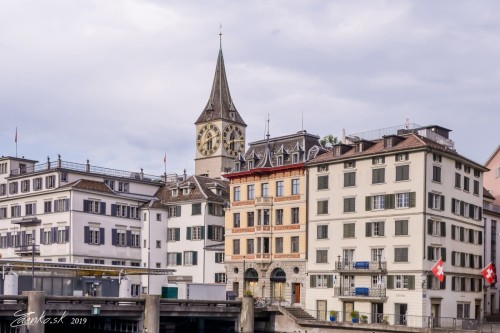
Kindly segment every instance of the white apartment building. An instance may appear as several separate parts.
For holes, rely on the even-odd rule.
[[[309,279],[305,309],[315,312],[322,319],[326,319],[327,311],[338,310],[342,320],[350,320],[350,311],[355,310],[368,317],[368,322],[378,323],[386,319],[393,324],[417,326],[438,325],[445,317],[464,318],[479,318],[483,304],[482,279],[480,272],[484,265],[482,208],[483,204],[482,175],[487,169],[456,152],[447,129],[437,126],[413,126],[381,130],[350,136],[348,143],[334,145],[332,151],[307,162],[308,184],[308,221],[309,225],[308,250],[308,271]],[[441,283],[433,276],[431,269],[441,257],[444,264],[445,280]]]

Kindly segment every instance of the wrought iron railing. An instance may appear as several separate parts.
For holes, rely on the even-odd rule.
[[[337,261],[335,264],[335,269],[339,271],[386,271],[387,265],[386,261]]]
[[[379,287],[370,288],[366,287],[338,287],[334,288],[334,296],[342,296],[365,297],[386,297],[386,288],[381,286]]]

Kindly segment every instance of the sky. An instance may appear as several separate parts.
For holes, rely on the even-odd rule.
[[[195,122],[208,101],[217,58],[220,31],[228,81],[233,101],[247,125],[247,143],[264,138],[266,120],[269,114],[271,137],[287,135],[304,129],[321,137],[330,134],[340,137],[343,129],[349,134],[402,125],[407,117],[412,124],[442,126],[452,130],[450,135],[458,152],[483,165],[500,143],[500,1],[403,1],[246,0],[184,1],[136,0],[2,0],[0,6],[0,156],[16,156],[15,132],[17,127],[17,155],[43,162],[61,155],[62,160],[105,167],[154,175],[163,174],[165,153],[167,173],[194,173],[195,141]]]

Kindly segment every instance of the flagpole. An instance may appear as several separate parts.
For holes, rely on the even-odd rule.
[[[15,155],[17,159],[18,153],[17,138],[17,127],[16,125],[15,138],[15,150],[16,152]]]
[[[165,183],[167,183],[167,174],[166,170],[167,172],[166,167],[166,152],[164,155],[164,169]]]

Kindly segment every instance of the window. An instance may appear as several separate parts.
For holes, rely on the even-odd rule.
[[[292,156],[292,163],[298,163],[299,161],[299,153],[293,153]]]
[[[473,182],[473,194],[478,195],[479,195],[479,181],[475,180]]]
[[[56,199],[58,200],[54,200],[54,212],[64,212],[69,211],[69,199]]]
[[[182,265],[182,253],[167,253],[167,265],[169,266],[173,266]]]
[[[296,195],[300,193],[300,179],[292,179],[292,193],[290,194],[295,195]]]
[[[351,187],[356,185],[356,173],[354,172],[347,172],[345,173],[344,174],[344,187]]]
[[[387,278],[387,289],[405,289],[414,290],[415,288],[415,277],[412,275],[388,275]]]
[[[209,232],[208,239],[209,239],[213,241],[224,241],[224,227],[220,226],[218,226],[212,225],[214,226],[208,226],[208,234]]]
[[[11,206],[11,217],[20,217],[21,215],[21,206],[19,205],[13,205],[15,206]]]
[[[385,196],[383,195],[377,195],[372,197],[372,209],[374,210],[381,209],[385,209]]]
[[[118,192],[123,192],[128,193],[129,191],[129,183],[125,182],[120,182],[122,181],[118,182]]]
[[[253,200],[255,197],[255,191],[254,187],[255,187],[252,183],[251,185],[247,185],[247,199],[249,200]]]
[[[396,196],[396,208],[409,208],[410,206],[410,193],[397,193]]]
[[[254,212],[247,212],[247,227],[253,227],[254,225]]]
[[[254,162],[253,160],[249,160],[248,163],[248,170],[250,170],[254,168]]]
[[[356,162],[354,161],[347,161],[345,162],[344,163],[344,167],[345,169],[350,168],[355,168],[356,166]]]
[[[317,239],[328,239],[328,225],[320,225],[318,226],[317,227]]]
[[[7,235],[5,234],[1,234],[0,237],[0,248],[7,248],[8,246],[8,242]]]
[[[92,213],[96,213],[96,214],[100,213],[100,201],[94,200],[84,200],[84,203],[86,207],[86,211]]]
[[[27,216],[36,215],[36,203],[27,203],[25,206],[25,215]]]
[[[298,224],[299,222],[299,208],[297,207],[295,207],[291,209],[291,218],[292,216],[291,224]]]
[[[204,227],[202,226],[195,226],[193,227],[188,227],[187,230],[187,239],[194,240],[203,240],[204,238]]]
[[[104,183],[112,190],[114,190],[115,181],[114,180],[110,180],[106,179],[105,181],[104,179]]]
[[[276,237],[275,240],[275,252],[278,253],[283,253],[283,237]]]
[[[384,183],[385,181],[385,168],[379,168],[377,169],[372,169],[372,184],[377,184]]]
[[[470,179],[468,177],[464,177],[464,189],[463,187],[464,191],[465,191],[469,192],[470,190]]]
[[[333,276],[331,275],[311,275],[310,278],[310,287],[313,288],[333,288]]]
[[[279,197],[283,196],[284,194],[284,181],[277,181],[276,184],[276,196]]]
[[[379,262],[384,259],[384,249],[382,248],[375,248],[371,249],[371,261],[374,262]]]
[[[395,235],[397,236],[406,235],[410,234],[408,232],[408,220],[396,220],[395,223]]]
[[[395,248],[394,251],[394,261],[397,262],[408,262],[408,248]]]
[[[52,229],[41,229],[43,230],[42,235],[41,243],[47,245],[47,244],[51,244],[54,242],[53,238],[53,234]]]
[[[268,209],[264,209],[263,212],[263,225],[269,225],[270,223],[270,210]]]
[[[284,157],[281,155],[279,156],[277,156],[277,166],[282,166],[283,164]]]
[[[317,214],[328,214],[328,200],[321,200],[317,202]]]
[[[461,174],[459,173],[455,173],[455,187],[457,188],[461,188]]]
[[[346,223],[344,224],[343,225],[343,237],[346,238],[354,238],[355,236],[355,223]]]
[[[180,241],[180,228],[169,228],[167,231],[167,241],[170,242],[176,241]]]
[[[41,190],[42,188],[42,178],[41,177],[33,179],[33,190]]]
[[[7,207],[0,207],[0,219],[4,219],[7,218]]]
[[[442,156],[438,154],[433,154],[433,161],[436,162],[441,163],[442,161]]]
[[[268,197],[269,195],[269,185],[268,183],[265,183],[261,184],[261,189],[262,197]]]
[[[237,186],[233,188],[233,200],[236,201],[240,201],[240,188],[241,187]]]
[[[2,196],[6,195],[6,184],[0,184],[0,196]]]
[[[444,203],[445,199],[443,195],[441,195],[433,193],[428,193],[428,207],[435,210],[444,210]]]
[[[124,205],[116,204],[117,205],[113,204],[111,205],[112,215],[120,217],[127,217],[128,215],[128,206]]]
[[[355,212],[355,198],[353,197],[351,198],[344,198],[344,202],[343,209],[344,212]]]
[[[294,236],[292,237],[291,238],[291,253],[298,253],[299,251],[299,238],[298,236]]]
[[[396,166],[396,181],[400,181],[409,180],[409,165],[399,165],[401,166]]]
[[[30,180],[25,180],[21,181],[21,192],[29,192],[30,190]]]
[[[461,318],[470,318],[470,303],[465,303],[457,302],[457,315],[456,317],[460,319]]]
[[[222,205],[218,204],[209,203],[208,206],[208,212],[210,215],[217,216],[224,216],[224,210]]]
[[[316,263],[328,263],[328,250],[316,250]]]
[[[233,254],[236,255],[240,254],[240,240],[238,239],[234,239],[233,242]]]
[[[409,160],[409,154],[407,153],[400,153],[395,155],[395,160],[396,162],[401,161],[405,161]]]
[[[101,244],[100,239],[101,241],[101,229],[102,231],[105,230],[98,227],[84,227],[87,229],[88,235],[88,242],[85,243],[97,245]]]
[[[245,253],[250,254],[254,254],[255,250],[254,245],[254,239],[247,239],[247,252]]]
[[[181,206],[168,206],[168,216],[169,218],[180,217],[181,215]]]
[[[385,234],[385,222],[381,221],[383,222],[370,222],[366,223],[366,237],[379,236],[384,236]]]
[[[222,252],[218,252],[216,253],[215,254],[215,263],[224,263],[225,258],[225,254]]]
[[[329,187],[329,177],[328,175],[324,175],[322,176],[318,176],[317,183],[317,189],[319,190],[328,189]]]
[[[227,280],[227,278],[226,273],[215,273],[215,275],[214,282],[216,283],[225,284]]]
[[[277,209],[276,212],[276,219],[275,224],[278,225],[282,225],[283,223],[283,209]]]
[[[462,168],[462,163],[456,161],[455,163],[455,167],[457,170],[461,170]]]
[[[197,265],[197,252],[195,251],[185,251],[184,254],[184,265],[186,266]]]
[[[384,164],[385,162],[385,157],[383,156],[379,156],[372,158],[372,164],[375,165]]]
[[[57,229],[57,243],[65,243],[69,241],[68,236],[69,238],[69,227],[63,227]]]
[[[436,261],[441,258],[445,263],[446,259],[446,248],[437,246],[428,246],[427,249],[427,259],[431,261]]]
[[[436,182],[441,182],[441,167],[439,166],[434,165],[433,167],[433,171],[432,180]]]
[[[135,248],[139,248],[140,246],[140,231],[132,231],[131,234],[131,242],[130,246]]]
[[[49,176],[47,176],[46,179],[45,186],[47,189],[52,188],[56,187],[55,186],[55,176],[53,175]]]
[[[25,245],[33,245],[34,239],[34,233],[29,233],[25,234]]]
[[[18,191],[18,182],[13,182],[9,184],[9,194],[16,194]]]
[[[329,166],[327,165],[318,165],[317,170],[319,172],[327,172],[329,170]]]
[[[201,215],[201,203],[195,203],[193,204],[192,205],[192,215]],[[157,221],[159,221],[158,219]]]

